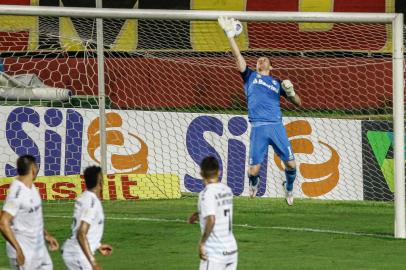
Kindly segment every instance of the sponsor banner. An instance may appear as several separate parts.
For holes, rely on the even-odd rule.
[[[362,128],[363,160],[364,190],[364,199],[366,200],[389,201],[394,199],[394,169],[393,146],[393,131],[392,122],[386,121],[362,121]]]
[[[249,134],[250,130],[246,116],[215,114],[202,114],[167,112],[130,111],[109,110],[106,115],[108,174],[176,174],[180,180],[181,191],[190,192],[199,192],[203,187],[200,178],[198,165],[204,156],[213,155],[219,160],[221,169],[221,180],[231,187],[235,195],[247,195],[248,188],[246,174],[248,167]],[[0,114],[0,174],[6,176],[16,175],[15,160],[19,155],[29,153],[35,156],[39,162],[40,175],[79,175],[85,167],[100,162],[99,125],[98,110],[84,109],[72,109],[13,107],[2,107]],[[359,200],[363,199],[362,170],[361,121],[308,118],[296,118],[286,117],[284,121],[298,165],[298,179],[296,183],[296,196],[328,199]],[[259,196],[274,197],[283,197],[282,181],[286,177],[281,163],[271,148],[261,170],[262,181],[259,192]],[[159,184],[158,189],[166,188]]]
[[[181,196],[179,185],[179,179],[177,175],[173,174],[115,174],[104,177],[102,196],[103,200],[126,200],[149,199],[167,199],[180,198]],[[67,176],[38,176],[34,184],[38,189],[43,200],[72,200],[77,198],[85,188],[84,178],[79,175],[71,175]],[[5,200],[10,183],[15,179],[11,177],[6,178],[0,178],[0,200]]]
[[[286,117],[284,121],[298,165],[298,177],[296,184],[297,196],[329,199],[362,200],[361,142],[360,129],[360,121],[321,119],[301,119]],[[243,184],[248,167],[249,129],[245,118],[237,116],[215,115],[201,115],[194,118],[187,131],[186,143],[190,156],[196,164],[207,154],[215,155],[221,161],[223,177],[236,195],[247,195],[247,183]],[[260,183],[259,195],[270,197],[280,197],[285,195],[281,184],[285,178],[281,163],[270,148],[266,161],[262,164],[261,177],[268,180]],[[185,174],[184,181],[185,189],[199,191],[201,187],[196,179],[198,178],[198,170],[196,165],[188,169],[189,173]]]

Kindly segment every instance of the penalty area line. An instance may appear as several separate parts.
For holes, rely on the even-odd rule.
[[[350,236],[371,237],[391,239],[395,239],[392,235],[384,234],[365,233],[359,232],[353,232],[333,230],[312,228],[293,227],[285,226],[260,226],[245,224],[233,224],[233,227],[245,228],[250,229],[257,229],[274,230],[289,231],[304,232],[317,233],[330,234]],[[170,219],[160,218],[138,217],[105,217],[106,220],[111,220],[134,221],[158,222],[173,223],[186,223],[186,219]],[[72,219],[72,216],[56,215],[45,215],[46,218],[61,218]]]

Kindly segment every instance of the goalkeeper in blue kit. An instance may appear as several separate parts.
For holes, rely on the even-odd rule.
[[[270,59],[261,56],[257,61],[256,66],[256,71],[248,68],[246,62],[241,54],[238,46],[234,38],[236,34],[234,18],[220,17],[218,20],[221,27],[227,35],[237,66],[244,82],[244,86],[248,107],[248,117],[251,124],[249,160],[249,169],[248,173],[250,196],[255,197],[258,191],[260,180],[259,173],[262,162],[268,151],[268,146],[271,145],[276,153],[284,163],[285,169],[286,181],[283,182],[286,195],[286,201],[288,205],[293,205],[293,186],[296,176],[296,165],[294,155],[282,121],[282,115],[280,105],[280,96],[284,97],[297,106],[301,106],[301,100],[294,90],[293,84],[288,80],[280,80],[268,74],[272,68]]]

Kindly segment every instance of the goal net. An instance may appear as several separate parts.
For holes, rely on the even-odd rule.
[[[104,38],[106,106],[106,130],[108,174],[103,197],[108,200],[154,198],[178,198],[182,192],[198,192],[203,188],[198,165],[204,156],[213,155],[220,161],[221,181],[229,185],[237,196],[249,194],[247,177],[250,125],[247,118],[246,99],[241,78],[229,49],[227,39],[216,22],[204,21],[104,19]],[[273,68],[270,74],[276,78],[291,80],[304,105],[298,109],[282,98],[283,121],[297,161],[298,175],[295,184],[295,197],[342,200],[392,200],[394,190],[393,171],[392,84],[392,33],[390,25],[379,24],[323,23],[286,23],[244,22],[244,30],[237,41],[250,68],[255,69],[257,59],[262,56],[270,57]],[[82,188],[80,175],[86,166],[101,163],[99,112],[96,47],[96,24],[94,19],[74,18],[24,17],[11,23],[9,17],[0,15],[0,47],[4,82],[0,88],[1,101],[0,120],[0,173],[2,177],[10,177],[16,175],[15,162],[18,155],[29,153],[36,157],[40,166],[40,177],[37,183],[45,200],[74,199]],[[260,197],[283,197],[284,166],[271,147],[261,169]],[[2,178],[0,196],[4,198],[8,180]],[[9,81],[22,80],[22,85],[16,86]],[[32,79],[43,86],[32,85]]]

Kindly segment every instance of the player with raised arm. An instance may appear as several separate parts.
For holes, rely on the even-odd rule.
[[[0,219],[0,230],[6,241],[7,254],[9,258],[11,269],[28,270],[46,270],[53,269],[53,265],[46,246],[44,242],[47,242],[51,251],[56,251],[59,247],[57,240],[46,231],[44,227],[41,197],[33,182],[35,181],[38,172],[38,168],[34,157],[29,155],[25,155],[18,158],[16,163],[18,176],[11,184],[3,208]]]
[[[199,243],[200,270],[233,270],[237,269],[237,244],[232,231],[233,203],[233,194],[231,190],[227,185],[218,182],[219,174],[219,165],[217,160],[213,157],[205,157],[201,163],[200,167],[205,187],[199,194],[198,207],[198,212],[193,213],[187,221],[192,224],[199,219],[202,236]]]
[[[301,101],[299,97],[295,92],[293,85],[290,80],[285,80],[281,81],[274,77],[270,76],[270,71],[272,66],[269,58],[261,57],[257,60],[256,67],[256,71],[248,68],[245,60],[242,55],[234,38],[236,34],[236,20],[221,16],[218,20],[219,24],[226,34],[228,38],[231,49],[244,82],[245,93],[247,97],[248,111],[248,117],[251,124],[250,142],[249,163],[250,167],[248,173],[250,192],[250,197],[255,197],[258,191],[260,181],[259,174],[261,164],[268,151],[268,146],[271,145],[276,153],[284,163],[285,169],[286,180],[284,184],[286,199],[288,205],[293,205],[293,184],[296,177],[296,165],[293,152],[284,127],[282,121],[282,115],[280,105],[280,96],[286,97],[289,101],[297,106],[301,106]]]
[[[86,189],[75,202],[72,227],[72,235],[64,244],[62,249],[63,257],[65,264],[69,270],[96,270],[101,269],[94,256],[96,249],[104,256],[109,256],[112,252],[112,246],[105,244],[101,244],[101,240],[103,235],[104,225],[104,214],[102,205],[100,200],[103,183],[103,175],[100,167],[96,166],[92,166],[85,169],[84,174]]]

